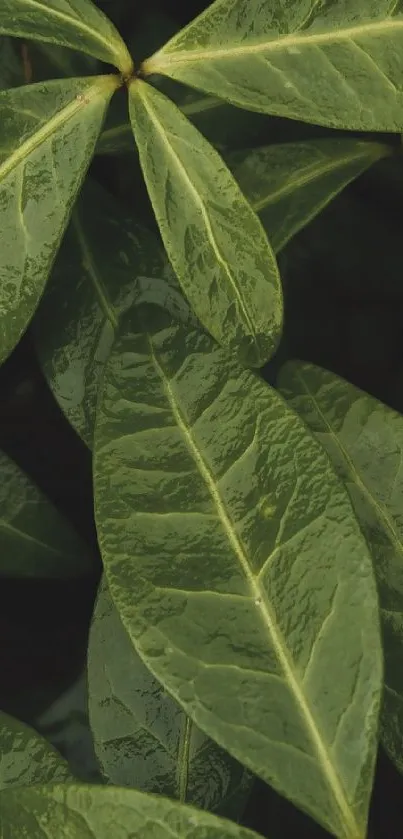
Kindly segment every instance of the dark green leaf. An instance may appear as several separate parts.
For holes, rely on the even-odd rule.
[[[250,366],[260,366],[268,360],[277,346],[282,322],[282,299],[280,279],[275,258],[261,225],[220,156],[184,116],[177,107],[158,91],[138,79],[129,88],[130,114],[144,176],[166,250],[183,290],[198,318],[220,344],[224,345]]]
[[[14,42],[10,38],[0,37],[0,90],[5,90],[20,85],[24,83],[22,58],[17,55]]]
[[[2,279],[0,291],[0,362],[4,360],[17,343],[25,330],[37,306],[62,237],[73,204],[91,159],[109,100],[118,83],[114,75],[43,83],[0,92],[0,120],[2,127],[2,142],[0,150],[0,227],[2,231],[2,246],[0,254],[0,272]]]
[[[74,76],[86,76],[100,72],[100,65],[97,59],[87,54],[74,51],[70,49],[54,44],[36,42],[28,44],[28,53],[32,68],[33,82],[44,81],[50,78],[64,78]]]
[[[375,0],[369,3],[362,0],[288,0],[284,3],[255,0],[217,0],[209,8],[145,62],[142,69],[145,74],[160,73],[225,99],[245,108],[334,127],[370,131],[401,131],[403,124],[403,0]]]
[[[0,791],[12,787],[22,787],[37,784],[46,784],[52,782],[61,782],[71,779],[68,765],[51,745],[31,728],[0,711]],[[0,827],[2,836],[2,818],[0,814]]]
[[[0,792],[0,821],[2,839],[16,839],[25,836],[31,839],[42,839],[46,836],[52,839],[125,839],[197,839],[259,839],[258,835],[231,822],[197,809],[171,801],[159,796],[149,795],[133,790],[102,786],[66,785],[48,786]]]
[[[370,556],[347,494],[320,445],[275,391],[217,347],[208,335],[173,323],[164,313],[139,311],[134,326],[123,324],[105,371],[95,434],[95,509],[100,545],[110,592],[134,646],[151,670],[200,728],[255,772],[340,837],[364,839],[377,738],[377,718],[382,676],[377,597]]]
[[[237,820],[241,816],[252,781],[250,774],[226,752],[201,732],[183,711],[167,694],[136,653],[123,626],[104,581],[99,593],[91,629],[88,656],[89,700],[90,719],[97,755],[104,774],[108,781],[119,786],[128,786],[145,791],[158,793]]]
[[[21,577],[30,577],[65,578],[87,573],[91,567],[86,547],[64,519],[26,474],[10,459],[0,451],[0,576]]]
[[[125,74],[130,75],[134,66],[126,46],[111,21],[89,0],[1,0],[0,9],[0,33],[17,37],[37,40],[57,44],[87,53],[106,63],[114,64]]]
[[[401,665],[403,654],[403,537],[402,514],[403,490],[403,417],[374,398],[330,372],[308,363],[290,362],[281,371],[279,381],[282,392],[320,440],[349,491],[357,517],[372,553],[380,598],[385,658],[385,682],[381,720],[381,737],[383,744],[399,769],[403,772],[403,673]]]

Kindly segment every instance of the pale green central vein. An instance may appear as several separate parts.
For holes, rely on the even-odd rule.
[[[91,279],[101,307],[107,320],[110,322],[115,331],[118,325],[118,318],[113,306],[109,299],[101,277],[98,277],[97,268],[94,261],[93,256],[81,226],[78,211],[74,211],[72,215],[72,222],[83,256],[83,263],[89,274]]]
[[[57,556],[61,556],[62,552],[58,549],[51,546],[45,543],[31,535],[15,527],[2,519],[0,519],[0,531],[2,530],[7,533],[9,533],[13,536],[33,544]]]
[[[180,741],[177,765],[177,780],[178,798],[181,803],[186,803],[189,772],[190,746],[191,740],[192,722],[188,716],[185,716],[185,720],[182,729]]]
[[[205,227],[208,239],[218,264],[222,267],[237,300],[250,335],[256,338],[254,327],[239,289],[233,277],[229,266],[222,254],[217,242],[212,228],[207,209],[200,195],[197,191],[179,157],[170,143],[166,134],[146,96],[142,95],[140,84],[137,83],[137,92],[140,97],[153,125],[160,136],[164,145],[173,159],[176,166],[181,176],[200,211]]]
[[[327,32],[316,32],[302,31],[264,41],[255,41],[251,43],[238,44],[235,46],[221,47],[199,50],[181,50],[169,52],[169,44],[157,52],[144,62],[142,68],[145,74],[158,73],[171,66],[181,64],[187,64],[245,57],[262,53],[269,54],[273,52],[313,46],[323,46],[367,36],[372,37],[381,36],[388,31],[403,27],[403,18],[371,22],[345,28],[336,28]],[[174,43],[171,48],[174,50]]]
[[[252,572],[246,551],[236,532],[219,491],[215,479],[203,457],[180,409],[170,382],[159,362],[155,354],[150,335],[148,339],[152,360],[160,377],[175,420],[211,496],[220,522],[248,583],[252,598],[258,610],[286,680],[299,708],[330,790],[339,810],[341,820],[347,837],[354,839],[362,835],[332,762],[322,735],[314,718],[296,673],[284,639],[273,614],[265,590]]]

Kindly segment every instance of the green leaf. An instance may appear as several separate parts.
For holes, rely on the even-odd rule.
[[[0,711],[0,791],[13,787],[22,787],[53,782],[62,782],[72,778],[67,764],[53,747],[36,732],[31,728]],[[0,823],[3,828],[2,819],[0,815]]]
[[[0,37],[0,90],[5,90],[24,83],[22,59],[17,54],[14,43],[9,39],[4,37]]]
[[[3,239],[0,254],[0,272],[2,279],[0,291],[0,362],[4,360],[18,342],[26,328],[37,306],[66,226],[71,209],[91,159],[109,100],[117,84],[115,76],[103,76],[42,83],[0,92],[0,120],[2,127],[2,144],[0,150],[0,227]]]
[[[95,511],[100,545],[109,589],[122,620],[140,656],[197,725],[228,751],[341,838],[364,838],[377,738],[377,718],[382,676],[377,596],[368,549],[352,511],[350,500],[319,444],[275,391],[217,347],[207,334],[175,324],[162,312],[141,310],[134,325],[123,324],[106,368],[98,408],[94,449]]]
[[[45,836],[60,839],[111,839],[111,836],[121,839],[191,839],[262,839],[254,832],[200,810],[157,796],[145,794],[135,790],[110,787],[66,784],[4,791],[0,795],[2,839],[14,839],[18,836],[26,836],[30,839],[41,839]]]
[[[217,0],[143,64],[142,71],[145,75],[156,73],[165,75],[225,99],[243,108],[340,128],[370,131],[400,131],[403,125],[403,0],[378,0],[369,4],[360,0],[326,0],[289,0],[285,3],[256,0]]]
[[[69,421],[88,446],[92,446],[93,431],[99,379],[113,342],[114,330],[121,314],[131,306],[134,301],[159,303],[185,322],[191,322],[190,311],[156,237],[142,226],[113,199],[111,195],[93,180],[84,185],[72,215],[72,219],[57,257],[51,278],[33,322],[34,339],[42,369],[56,399]]]
[[[391,153],[391,148],[385,144],[361,141],[353,138],[315,140],[266,146],[230,156],[231,169],[243,192],[260,218],[275,252],[279,252],[296,233],[307,224],[351,181],[357,177],[375,162]]]
[[[89,701],[90,720],[97,755],[104,774],[109,782],[119,786],[128,786],[145,791],[158,793],[237,820],[241,815],[253,780],[247,770],[199,730],[176,703],[168,696],[137,654],[122,624],[104,581],[100,589],[91,628],[88,655]]]
[[[32,67],[33,82],[44,81],[50,79],[63,78],[75,76],[87,76],[93,74],[97,74],[102,71],[102,67],[97,59],[87,54],[74,51],[55,44],[37,42],[28,44],[28,52]]]
[[[125,44],[111,21],[89,0],[1,0],[0,9],[0,33],[17,37],[31,39],[56,44],[87,53],[106,63],[114,64],[125,75],[130,75],[133,69],[133,62]]]
[[[290,362],[283,367],[279,377],[281,391],[322,443],[349,492],[358,519],[372,553],[380,600],[385,658],[385,680],[381,721],[381,740],[395,764],[403,773],[403,676],[401,664],[403,653],[403,530],[401,513],[403,494],[403,477],[401,467],[403,456],[403,417],[374,398],[330,372],[308,363]]]
[[[280,280],[276,261],[261,225],[220,156],[189,122],[174,104],[159,92],[137,79],[129,88],[130,115],[145,179],[165,247],[183,290],[197,316],[217,341],[225,346],[250,366],[261,366],[270,358],[278,343],[282,320],[282,297]]]
[[[65,578],[87,573],[92,569],[86,546],[57,510],[23,471],[9,458],[0,451],[0,576],[35,578],[39,577],[54,578]]]

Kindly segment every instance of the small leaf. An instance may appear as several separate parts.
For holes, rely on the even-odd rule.
[[[159,92],[137,79],[129,88],[130,114],[144,176],[165,247],[183,290],[200,321],[218,341],[250,366],[260,366],[270,358],[278,343],[282,320],[282,300],[280,280],[276,261],[261,225],[220,156],[189,122],[174,104]]]
[[[0,149],[0,228],[2,232],[2,246],[0,252],[0,272],[2,279],[0,291],[0,362],[4,360],[18,342],[37,307],[75,199],[91,159],[109,100],[118,83],[115,76],[106,76],[47,82],[0,92],[0,121],[2,125],[2,145]]]
[[[24,787],[36,784],[44,784],[72,780],[68,765],[53,747],[36,732],[31,728],[0,711],[0,791],[13,787]],[[3,828],[2,817],[0,816],[1,827]]]
[[[328,139],[271,145],[235,154],[230,157],[231,169],[243,192],[260,218],[275,252],[279,252],[296,233],[307,224],[350,182],[378,160],[391,153],[391,148],[385,144],[365,142],[351,138],[339,139]]]
[[[94,737],[96,752],[104,774],[109,782],[119,786],[128,786],[145,791],[158,793],[237,820],[241,816],[252,781],[251,775],[235,760],[199,730],[183,711],[166,693],[136,653],[116,610],[104,581],[100,589],[91,628],[88,655],[89,700],[90,722]]]
[[[87,53],[108,64],[113,64],[120,69],[122,73],[130,75],[133,69],[133,63],[126,46],[113,24],[90,0],[0,0],[0,33],[17,37],[37,40],[56,44]]]
[[[162,797],[139,792],[135,790],[112,787],[65,784],[4,791],[0,793],[2,839],[14,839],[18,836],[25,836],[31,839],[42,839],[46,836],[59,839],[141,839],[214,839],[263,839],[255,833],[231,822],[197,809],[174,802]]]
[[[381,719],[381,741],[395,764],[403,773],[403,674],[401,664],[403,653],[403,530],[401,513],[403,500],[403,417],[371,396],[330,372],[308,363],[289,362],[282,369],[279,380],[282,393],[316,435],[324,447],[348,490],[357,516],[373,557],[381,608],[385,661],[385,681]]]
[[[133,643],[142,659],[198,726],[243,763],[339,837],[364,839],[372,783],[382,671],[377,598],[368,548],[354,516],[348,495],[319,444],[274,390],[216,346],[208,334],[173,323],[164,313],[143,310],[131,314],[135,324],[123,323],[105,371],[98,407],[94,449],[95,512],[100,546],[110,593]]]
[[[243,108],[335,127],[365,131],[401,131],[403,124],[403,5],[401,0],[382,0],[369,4],[360,0],[332,0],[326,3],[315,0],[288,0],[284,3],[255,0],[216,0],[208,9],[181,31],[143,64],[143,74],[161,74],[221,97]]]
[[[91,447],[99,380],[113,341],[114,331],[120,316],[135,300],[158,303],[186,322],[192,320],[190,311],[156,237],[144,228],[113,199],[111,195],[94,181],[89,181],[84,187],[79,197],[69,226],[55,263],[51,278],[33,322],[34,339],[42,369],[54,395],[68,419],[87,445]]]
[[[0,451],[0,576],[35,578],[41,577],[52,578],[66,578],[87,573],[92,569],[87,548],[75,532],[26,474],[9,458]]]

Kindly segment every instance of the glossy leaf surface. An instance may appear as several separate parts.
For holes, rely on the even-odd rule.
[[[89,701],[90,721],[94,737],[96,752],[104,774],[108,781],[118,786],[128,786],[148,792],[155,792],[237,820],[241,816],[252,779],[247,770],[198,729],[181,708],[165,691],[150,672],[136,652],[113,604],[107,587],[104,582],[99,593],[91,629],[88,656]]]
[[[370,557],[345,490],[323,450],[277,393],[219,349],[207,334],[172,323],[164,313],[139,311],[137,322],[123,326],[107,366],[97,416],[94,469],[96,518],[101,551],[110,592],[134,645],[153,672],[201,729],[339,837],[364,837],[377,734],[377,717],[382,673],[377,600]]]
[[[50,785],[34,788],[26,788],[22,790],[10,790],[0,793],[2,839],[14,839],[18,836],[26,836],[30,839],[43,839],[44,835],[64,839],[109,839],[118,835],[119,839],[189,839],[259,839],[257,834],[231,822],[197,809],[174,802],[159,796],[149,795],[133,790],[112,787],[77,785]]]
[[[370,131],[401,131],[403,124],[403,0],[348,0],[289,0],[285,3],[256,0],[217,0],[209,8],[144,63],[144,73],[160,73],[228,100],[244,108],[340,128]]]
[[[35,342],[41,366],[54,395],[68,419],[87,445],[92,445],[96,401],[100,376],[112,345],[115,328],[121,315],[135,300],[158,303],[185,321],[191,320],[191,314],[161,247],[153,234],[138,224],[135,218],[125,211],[114,198],[93,180],[85,184],[79,197],[47,287],[33,323]]]
[[[6,714],[0,711],[0,791],[12,787],[20,787],[53,782],[61,782],[71,779],[68,765],[52,746],[31,728]],[[0,826],[2,824],[0,815]]]
[[[109,19],[89,0],[0,0],[0,33],[17,37],[49,42],[88,53],[106,63],[114,64],[124,73],[130,73],[132,69],[132,61],[127,49],[118,32]]]
[[[90,563],[86,546],[71,528],[57,510],[23,471],[9,458],[0,451],[0,576],[34,578],[38,577],[57,578],[69,577],[87,573],[90,569]]]
[[[401,664],[403,653],[403,530],[401,512],[403,496],[403,417],[374,398],[330,372],[311,364],[290,361],[282,370],[279,379],[282,392],[320,440],[349,491],[357,517],[372,553],[380,598],[385,660],[385,680],[381,721],[381,737],[383,744],[399,769],[403,772],[403,676]]]
[[[254,210],[258,213],[273,248],[276,252],[280,251],[295,234],[315,217],[345,186],[379,159],[391,153],[387,145],[346,138],[340,140],[328,139],[271,145],[236,154],[230,158],[230,164],[235,177]]]
[[[4,360],[14,347],[25,330],[39,302],[73,204],[91,159],[107,105],[117,83],[115,76],[55,81],[22,87],[0,93],[0,120],[2,127],[2,144],[0,150],[0,228],[2,232],[2,246],[0,250],[0,272],[2,279],[0,291],[0,362]]]
[[[198,318],[220,344],[224,345],[250,366],[260,366],[268,360],[276,348],[282,324],[282,300],[280,280],[276,260],[261,225],[220,156],[171,101],[149,85],[138,80],[129,87],[130,114],[141,163],[149,194],[167,253],[183,290]]]

